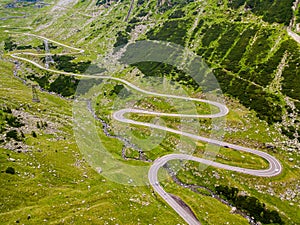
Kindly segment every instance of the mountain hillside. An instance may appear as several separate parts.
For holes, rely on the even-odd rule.
[[[63,40],[70,40],[78,46],[87,46],[87,49],[94,52],[86,52],[91,60],[95,60],[96,54],[103,54],[112,48],[139,39],[146,39],[167,41],[187,47],[205,59],[206,63],[211,67],[222,88],[222,92],[236,98],[245,106],[256,111],[258,117],[271,124],[278,122],[285,124],[282,128],[283,133],[293,139],[298,139],[298,131],[297,118],[288,119],[288,114],[297,115],[300,108],[299,98],[300,92],[297,82],[299,78],[298,61],[299,57],[299,44],[287,34],[286,29],[293,17],[293,1],[243,1],[239,0],[225,1],[215,1],[211,0],[204,3],[193,1],[137,1],[130,10],[130,2],[100,1],[59,1],[49,10],[45,14],[37,15],[31,24],[39,33]]]
[[[0,2],[0,66],[1,86],[0,109],[0,159],[1,181],[0,224],[40,224],[44,223],[64,224],[184,224],[184,220],[147,184],[143,186],[130,186],[132,181],[128,180],[128,186],[111,181],[104,176],[101,168],[91,162],[97,162],[97,155],[87,158],[76,141],[74,125],[74,99],[97,84],[101,89],[93,103],[86,98],[88,111],[92,112],[98,135],[111,154],[126,165],[147,166],[158,157],[171,153],[182,141],[182,149],[193,147],[197,157],[209,157],[206,149],[212,148],[210,144],[180,139],[179,135],[156,133],[152,129],[134,125],[121,126],[112,120],[113,109],[132,103],[136,92],[115,81],[92,78],[89,83],[75,75],[93,75],[105,72],[146,89],[145,79],[158,88],[163,84],[155,83],[154,77],[167,78],[171,83],[180,84],[191,97],[200,98],[206,92],[222,96],[229,110],[221,137],[227,142],[264,151],[279,159],[283,167],[283,172],[275,178],[262,178],[209,167],[203,172],[199,163],[189,162],[176,175],[172,170],[172,162],[158,173],[166,180],[160,185],[179,202],[186,206],[202,224],[300,224],[299,210],[300,114],[300,5],[298,0],[175,0],[118,0],[6,0]],[[211,88],[211,80],[205,80],[200,84],[193,79],[182,69],[168,64],[155,61],[134,62],[127,66],[115,66],[120,59],[118,50],[125,45],[129,53],[133,43],[144,40],[165,41],[188,49],[203,59],[218,82],[220,89]],[[254,169],[264,169],[268,166],[265,160],[249,153],[240,153],[223,146],[215,157],[217,162]],[[158,97],[143,97],[133,107],[172,112],[176,110],[169,101]],[[199,128],[196,132],[206,137],[215,129],[213,120],[201,118]],[[174,129],[183,129],[180,119],[162,117],[164,124]],[[161,120],[154,116],[130,115],[130,119],[160,124]],[[207,106],[195,105],[198,113],[208,112]],[[187,120],[187,131],[194,131],[193,121]],[[21,60],[11,57],[16,53],[27,60]],[[121,138],[131,131],[133,139]],[[39,99],[32,98],[36,92]],[[29,61],[35,62],[39,67]]]

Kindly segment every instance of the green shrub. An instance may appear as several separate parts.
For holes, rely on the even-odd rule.
[[[248,27],[245,31],[244,31],[240,37],[240,38],[228,54],[227,59],[224,63],[226,68],[227,69],[236,73],[241,69],[240,61],[244,54],[249,43],[251,39],[255,34],[257,32],[257,28]]]
[[[58,70],[62,70],[66,72],[78,73],[82,73],[86,71],[90,65],[92,61],[80,62],[75,63],[71,61],[75,59],[75,57],[74,56],[58,55],[54,55],[53,58],[54,62],[55,60],[55,65]],[[43,58],[44,63],[45,62],[45,58]]]
[[[169,19],[171,19],[180,18],[185,16],[185,12],[180,9],[179,9],[177,10],[176,10],[169,15]]]
[[[224,33],[218,41],[218,46],[216,49],[216,56],[220,59],[224,57],[227,52],[231,47],[235,41],[239,34],[236,29],[239,26],[235,24],[223,24],[223,26],[230,26],[228,30]]]
[[[191,26],[193,22],[194,21],[190,19],[186,19],[184,20],[180,19],[178,20],[169,20],[165,22],[161,28],[155,29],[155,28],[151,30],[147,33],[147,37],[151,40],[158,40],[167,41],[180,45],[184,46],[185,40],[187,36],[186,35],[186,34],[188,30]]]
[[[238,195],[239,191],[237,188],[220,185],[220,186],[215,187],[216,193],[228,201],[239,209],[248,214],[252,217],[257,221],[259,221],[265,224],[269,224],[273,223],[282,225],[284,223],[281,218],[277,211],[274,210],[272,211],[266,208],[264,203],[261,203],[257,198],[250,196]]]
[[[6,115],[5,118],[6,121],[9,126],[18,128],[24,126],[24,123],[20,122],[19,118],[16,117],[12,115]]]
[[[9,167],[4,171],[8,174],[15,174],[15,169],[11,167]]]
[[[59,75],[59,76],[55,81],[50,84],[49,91],[52,91],[60,94],[65,97],[71,96],[75,94],[77,86],[79,82],[79,80],[73,77],[61,75]]]
[[[122,46],[128,43],[129,39],[129,35],[125,32],[119,31],[117,34],[116,44],[115,42],[114,47]]]
[[[19,138],[17,130],[10,130],[12,131],[8,131],[6,134],[7,139],[11,139],[11,138],[17,141],[20,141],[20,138]]]
[[[208,47],[212,41],[214,41],[220,36],[224,29],[223,24],[213,24],[212,26],[207,29],[201,41],[203,47]]]
[[[36,138],[37,136],[36,132],[34,131],[31,132],[32,137]]]
[[[120,96],[118,97],[125,98],[129,96],[132,93],[126,89],[124,85],[115,85],[113,90],[109,93],[110,96],[115,95],[113,94]]]
[[[12,51],[17,48],[17,46],[14,42],[10,36],[9,38],[7,38],[4,42],[4,50],[8,51]]]
[[[278,23],[282,23],[286,25],[289,25],[289,23],[293,15],[292,7],[294,0],[241,0],[230,0],[228,6],[234,9],[236,9],[240,7],[245,4],[245,7],[249,9],[254,13],[258,15],[262,16],[263,20],[267,22],[274,23],[274,22]]]
[[[234,9],[236,9],[245,4],[246,0],[231,0],[230,2],[229,0],[228,6]]]

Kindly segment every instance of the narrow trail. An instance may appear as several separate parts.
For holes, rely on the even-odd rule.
[[[130,88],[147,95],[169,98],[182,99],[187,101],[191,101],[205,103],[212,105],[218,108],[219,112],[214,114],[196,115],[166,113],[162,113],[133,108],[122,109],[113,113],[113,119],[123,123],[132,124],[162,130],[176,134],[182,135],[196,140],[223,147],[253,154],[265,159],[269,164],[269,169],[257,170],[236,167],[189,155],[183,154],[169,154],[156,159],[153,163],[148,172],[148,178],[151,185],[156,192],[189,224],[195,225],[200,224],[199,220],[190,214],[161,187],[158,180],[158,171],[168,162],[172,160],[189,160],[223,169],[261,177],[269,177],[278,175],[282,172],[282,167],[279,161],[274,157],[265,152],[225,142],[185,132],[154,124],[136,121],[126,118],[124,114],[133,113],[161,116],[177,117],[196,118],[216,118],[226,116],[229,111],[227,107],[221,103],[208,100],[172,95],[156,93],[145,90],[123,79],[104,75],[90,75],[78,74],[55,70],[47,68],[29,59],[22,57],[22,55],[37,56],[47,56],[51,55],[50,53],[44,54],[37,54],[30,52],[21,52],[9,54],[12,58],[29,63],[43,70],[59,74],[70,76],[107,79],[116,81],[122,83]],[[84,52],[84,50],[68,46],[41,36],[25,33],[18,33],[21,34],[40,38],[75,51],[74,53],[63,53],[60,55],[71,54],[79,54]]]

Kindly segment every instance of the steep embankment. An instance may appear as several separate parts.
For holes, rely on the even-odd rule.
[[[132,5],[128,3],[98,1],[90,2],[79,2],[72,8],[65,8],[64,15],[57,13],[57,18],[53,15],[53,11],[36,19],[32,25],[38,27],[39,32],[49,35],[53,38],[71,40],[89,49],[91,57],[95,60],[97,53],[102,54],[111,50],[112,46],[116,46],[128,43],[134,39],[145,38],[168,41],[191,48],[199,55],[203,57],[214,70],[215,75],[219,81],[223,92],[235,97],[244,105],[257,112],[258,117],[270,123],[281,122],[287,113],[297,114],[300,107],[299,99],[300,91],[297,82],[299,70],[297,63],[299,56],[299,45],[287,35],[284,26],[288,25],[293,15],[292,0],[270,2],[250,1],[228,1],[221,2],[212,0],[205,3],[181,1],[172,2],[171,4],[166,2],[140,1]],[[155,73],[166,74],[170,72],[160,64],[156,64],[156,72],[149,73],[155,68],[145,62],[136,66],[149,76]],[[295,132],[284,125],[285,133],[292,139],[298,139],[298,126],[293,119],[286,122],[295,128]],[[176,81],[185,82],[193,86],[193,82],[185,80],[184,76],[176,76]],[[42,29],[43,24],[49,24],[45,21],[51,21],[52,25]],[[284,66],[280,63],[286,58]],[[277,73],[282,74],[278,80]],[[131,15],[127,19],[129,11]],[[287,98],[290,104],[286,104]],[[274,82],[279,84],[273,86]]]

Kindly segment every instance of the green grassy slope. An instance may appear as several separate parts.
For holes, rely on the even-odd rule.
[[[57,1],[45,1],[52,4],[39,10],[30,6],[13,9],[1,8],[1,16],[26,11],[28,17],[0,21],[1,30],[0,93],[1,108],[8,105],[16,116],[20,114],[21,121],[26,120],[25,127],[17,128],[19,137],[23,131],[25,136],[19,145],[26,145],[27,152],[0,148],[1,191],[0,212],[0,224],[12,224],[18,222],[26,224],[39,224],[46,222],[53,224],[166,224],[183,223],[182,219],[146,186],[142,187],[129,187],[111,182],[94,171],[82,156],[75,142],[72,129],[72,101],[38,91],[41,103],[32,103],[31,89],[13,76],[13,63],[4,50],[4,40],[11,36],[18,46],[37,46],[42,44],[41,40],[5,33],[6,30],[39,34],[66,44],[84,49],[85,53],[70,60],[72,65],[82,62],[90,62],[100,68],[105,67],[105,55],[113,51],[113,47],[130,42],[134,39],[148,39],[168,41],[187,47],[203,58],[212,69],[226,97],[226,103],[231,111],[227,118],[225,141],[267,151],[278,158],[284,166],[283,174],[275,178],[256,178],[211,168],[202,173],[198,164],[187,164],[186,170],[180,171],[178,176],[183,182],[207,186],[212,189],[217,185],[226,185],[238,188],[257,198],[271,209],[277,210],[286,224],[300,224],[299,196],[297,192],[299,185],[299,112],[300,106],[299,79],[299,45],[286,34],[285,27],[290,19],[290,9],[291,1],[274,1],[260,5],[263,1],[226,1],[209,0],[204,3],[193,1],[169,1],[174,4],[162,4],[158,1],[136,1],[128,22],[124,21],[131,1],[112,2],[108,4],[103,1],[82,1],[52,10]],[[203,224],[217,224],[229,222],[233,224],[248,224],[240,215],[230,214],[230,208],[210,197],[196,194],[175,184],[169,179],[163,184],[168,191],[181,197],[190,206]],[[78,80],[71,78],[64,79],[55,74],[48,74],[22,62],[18,74],[23,77],[34,76],[36,83],[49,90],[61,93],[61,87],[68,86],[65,96],[72,96]],[[198,97],[197,85],[174,67],[145,62],[133,65],[149,77],[154,75],[165,76],[185,85],[189,94]],[[232,153],[227,149],[221,149],[216,161],[253,168],[262,168],[266,166],[264,161],[246,154]],[[118,90],[117,83],[108,83],[105,90],[113,95],[98,95],[98,101],[102,103],[96,108],[100,117],[110,123],[111,103],[115,97],[112,90]],[[151,152],[146,152],[146,156],[152,159],[172,151],[178,138],[174,135],[168,135],[166,139]],[[121,157],[121,144],[114,139],[106,138],[99,126],[99,134],[111,147],[111,151]],[[164,100],[160,103],[150,98],[147,105],[156,109],[168,111]],[[149,136],[149,130],[131,125],[132,130],[140,137],[145,138]],[[131,68],[117,75],[134,82],[137,77],[129,72]],[[202,156],[206,145],[199,142],[196,146],[195,155]],[[177,127],[178,121],[165,118],[166,124]],[[37,128],[37,122],[48,121],[48,128]],[[5,172],[8,167],[13,167],[17,172],[13,175]],[[133,115],[131,117],[144,121],[154,119]],[[198,133],[205,135],[211,129],[203,128]],[[129,158],[132,155],[136,157],[136,152],[127,149]],[[0,117],[7,130],[13,129]],[[70,51],[63,48],[49,51],[66,52]],[[274,151],[265,147],[267,143],[275,147]],[[210,125],[210,121],[202,120],[204,127]],[[11,1],[7,0],[0,4],[3,6]],[[244,10],[245,6],[250,6],[251,10]],[[37,138],[32,136],[32,131],[36,132]],[[41,64],[43,59],[35,58]],[[216,173],[221,177],[217,180]]]
[[[71,106],[72,102],[43,92],[38,92],[41,103],[35,103],[31,102],[32,95],[30,87],[26,86],[12,75],[13,65],[6,61],[0,60],[1,105],[5,105],[23,114],[28,114],[32,116],[34,121],[46,120],[53,131],[38,129],[33,121],[26,120],[26,123],[33,123],[33,129],[37,134],[36,138],[31,136],[30,127],[25,132],[24,143],[31,147],[25,152],[19,152],[0,148],[0,159],[1,183],[0,224],[13,224],[17,222],[27,224],[40,224],[46,222],[53,224],[69,223],[84,224],[102,224],[106,223],[136,224],[140,221],[151,223],[158,221],[162,224],[170,224],[174,220],[180,222],[181,218],[154,195],[149,187],[129,187],[111,182],[95,172],[81,155],[76,145],[72,133]],[[11,175],[4,171],[9,167],[13,167],[16,173]]]

